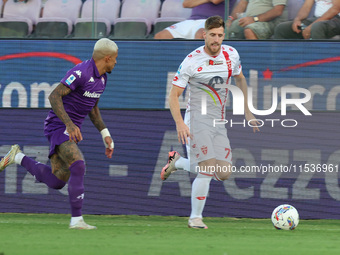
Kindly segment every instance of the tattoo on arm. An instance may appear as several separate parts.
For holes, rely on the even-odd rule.
[[[66,96],[67,95],[71,92],[71,89],[65,86],[64,84],[60,83],[51,93],[49,97],[49,100],[52,108],[55,113],[62,122],[66,125],[70,123],[72,123],[72,121],[66,112],[63,104],[62,97]]]

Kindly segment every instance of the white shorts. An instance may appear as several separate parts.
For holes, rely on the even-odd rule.
[[[195,35],[198,30],[202,28],[204,28],[206,19],[201,19],[197,20],[186,20],[181,22],[175,23],[175,24],[171,26],[166,28],[172,35],[175,39],[176,38],[195,39]]]
[[[213,126],[213,119],[207,120],[198,119],[193,116],[195,113],[186,113],[184,118],[185,124],[189,127],[192,138],[186,146],[188,158],[190,159],[191,163],[198,163],[210,159],[215,158],[215,159],[228,162],[232,165],[232,155],[230,143],[227,134],[227,129],[222,125]]]

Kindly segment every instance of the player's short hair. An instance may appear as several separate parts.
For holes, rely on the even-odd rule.
[[[205,22],[205,30],[207,31],[211,29],[216,28],[222,27],[225,28],[225,23],[222,17],[217,15],[216,16],[212,16],[208,18]]]
[[[100,38],[96,43],[93,50],[93,58],[96,60],[101,59],[108,55],[112,55],[118,52],[118,47],[115,42],[107,38]]]

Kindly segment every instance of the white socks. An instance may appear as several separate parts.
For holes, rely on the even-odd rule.
[[[188,158],[181,157],[175,162],[175,166],[177,170],[183,170],[197,174],[198,173],[196,167],[197,167],[197,163],[195,161],[191,166],[190,161]]]
[[[14,159],[16,164],[22,165],[21,164],[22,159],[25,157],[25,154],[24,154],[20,152],[15,155],[15,159]]]
[[[211,176],[207,176],[200,174],[198,174],[192,184],[191,205],[191,213],[190,218],[195,218],[197,217],[202,218],[202,214],[205,204],[207,195],[208,195],[209,190],[210,182],[212,178]]]
[[[81,216],[77,216],[79,217],[71,217],[71,220],[70,225],[75,225],[76,224],[81,220],[83,220],[83,217]]]

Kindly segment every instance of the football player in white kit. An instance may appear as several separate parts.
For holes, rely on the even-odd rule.
[[[166,180],[175,170],[184,170],[198,174],[192,184],[191,205],[191,214],[187,225],[192,228],[207,228],[202,219],[202,215],[209,189],[211,179],[222,181],[228,179],[231,173],[232,159],[232,154],[225,125],[213,125],[218,120],[225,120],[225,105],[228,93],[227,85],[231,85],[231,75],[235,80],[236,84],[242,91],[245,99],[244,104],[245,119],[250,122],[253,127],[254,131],[259,131],[257,122],[253,114],[249,111],[247,103],[247,85],[246,80],[242,72],[242,68],[237,50],[231,46],[223,45],[225,24],[221,16],[212,16],[206,20],[204,35],[205,45],[198,48],[189,54],[181,64],[173,80],[173,85],[169,97],[169,102],[171,113],[176,124],[179,142],[187,146],[188,158],[181,157],[176,151],[169,152],[168,162],[161,172],[161,179]],[[179,99],[187,85],[190,94],[184,121],[180,112]]]

